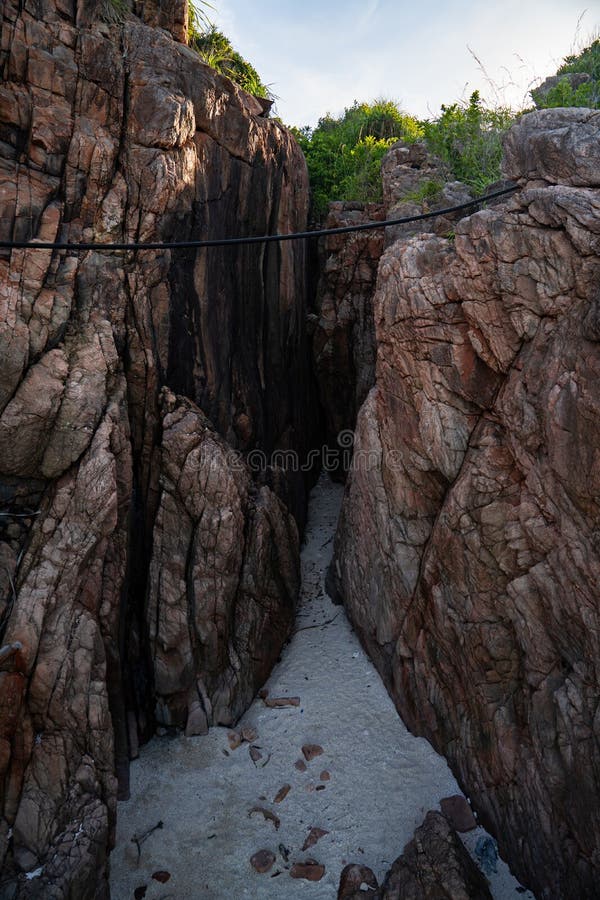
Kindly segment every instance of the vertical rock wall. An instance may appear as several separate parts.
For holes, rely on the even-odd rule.
[[[240,712],[276,657],[290,627],[297,592],[297,519],[303,520],[305,481],[268,465],[273,450],[305,452],[312,440],[310,380],[305,335],[304,246],[287,244],[184,253],[145,251],[133,253],[14,251],[0,254],[0,589],[0,863],[9,897],[106,897],[105,865],[114,822],[118,774],[123,795],[127,793],[127,761],[158,720],[200,732],[211,722],[230,722]],[[287,130],[263,117],[261,104],[207,67],[183,43],[186,3],[142,3],[118,23],[106,3],[7,0],[2,6],[0,113],[0,232],[3,238],[96,242],[170,240],[302,230],[306,223],[308,188],[304,160]],[[229,452],[263,451],[260,472]]]
[[[583,110],[550,110],[525,116],[510,132],[506,144],[506,175],[521,182],[521,191],[505,204],[476,213],[457,224],[455,241],[425,234],[389,247],[381,261],[376,299],[377,383],[359,414],[354,463],[336,540],[334,574],[353,622],[383,676],[407,724],[446,755],[486,827],[493,831],[518,876],[544,898],[596,897],[600,860],[599,799],[600,586],[600,403],[599,294],[600,274],[600,113]]]

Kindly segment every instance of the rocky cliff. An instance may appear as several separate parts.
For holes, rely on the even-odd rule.
[[[448,214],[434,219],[389,227],[384,230],[331,235],[321,239],[319,249],[319,279],[311,318],[313,362],[324,419],[326,442],[331,453],[330,467],[335,473],[345,474],[351,461],[352,433],[356,425],[358,413],[375,381],[376,342],[373,300],[377,282],[379,264],[385,246],[399,239],[430,231],[443,236],[452,229],[461,214]],[[396,142],[385,156],[382,167],[383,203],[335,202],[330,205],[325,228],[335,228],[352,226],[388,219],[399,219],[458,205],[473,198],[466,186],[453,180],[441,161],[429,153],[422,142],[410,144]]]
[[[383,676],[406,723],[445,754],[483,822],[496,835],[517,876],[544,898],[596,897],[600,857],[599,819],[600,731],[598,711],[600,640],[600,459],[600,326],[600,113],[583,110],[550,110],[525,116],[509,133],[506,143],[505,175],[520,182],[521,190],[509,201],[461,220],[451,240],[426,233],[390,246],[382,258],[374,304],[377,347],[376,384],[359,414],[353,466],[336,541],[333,572],[353,622]]]
[[[277,656],[291,626],[298,585],[298,527],[304,513],[305,481],[270,464],[274,450],[304,452],[311,446],[312,407],[305,329],[304,246],[287,244],[190,251],[86,252],[2,251],[0,258],[0,864],[5,880],[2,897],[106,897],[106,854],[114,824],[118,774],[122,796],[127,794],[127,761],[158,724],[183,726],[192,734],[237,717]],[[2,4],[0,115],[0,231],[2,238],[100,242],[196,239],[304,229],[309,191],[304,161],[288,131],[263,117],[263,105],[206,66],[184,45],[187,3],[132,2],[123,18],[116,3],[8,0]]]

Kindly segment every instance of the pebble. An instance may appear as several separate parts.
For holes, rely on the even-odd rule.
[[[258,873],[263,874],[269,872],[275,862],[275,854],[269,850],[263,849],[253,855],[250,860],[251,865]]]
[[[280,803],[286,798],[289,793],[291,789],[291,784],[285,784],[281,788],[276,795],[274,799],[274,803]]]
[[[329,831],[318,827],[312,827],[301,849],[305,851],[316,844],[321,838],[329,834]]]
[[[325,867],[314,860],[308,859],[303,863],[297,863],[293,865],[290,871],[290,876],[295,879],[302,879],[314,882],[320,881],[324,877],[325,871]]]
[[[306,760],[309,762],[320,755],[322,755],[324,752],[323,748],[319,745],[313,744],[307,744],[302,746],[302,752]]]
[[[153,879],[163,884],[169,881],[171,877],[171,875],[168,871],[164,870],[160,870],[153,873],[152,876]]]

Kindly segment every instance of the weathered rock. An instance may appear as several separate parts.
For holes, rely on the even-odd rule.
[[[127,795],[127,762],[159,721],[185,726],[188,734],[203,734],[211,721],[231,722],[252,698],[287,634],[295,602],[297,533],[289,511],[303,522],[305,476],[277,465],[275,451],[306,453],[313,441],[302,243],[193,252],[81,253],[24,250],[0,253],[0,631],[1,643],[22,642],[23,650],[0,662],[0,864],[20,896],[105,898],[106,854],[113,837],[118,773],[122,797]],[[110,15],[109,2],[39,0],[34,4],[6,0],[2,6],[0,113],[0,235],[5,239],[157,241],[301,230],[306,226],[308,196],[306,166],[292,137],[279,123],[266,121],[261,104],[206,66],[184,44],[188,3],[151,0],[129,5],[125,17]],[[166,414],[158,403],[164,385],[184,398]],[[242,453],[261,452],[231,472],[227,444]],[[184,434],[186,424],[197,423],[198,434]]]
[[[264,874],[269,872],[275,862],[276,858],[275,854],[269,850],[260,850],[252,856],[250,861],[253,868],[260,874]]]
[[[395,862],[386,878],[381,891],[381,900],[430,900],[434,898],[441,900],[491,900],[491,894],[486,880],[474,863],[444,816],[436,812],[429,812],[423,824],[416,830],[414,838],[405,848],[402,856]]]
[[[443,798],[440,802],[440,809],[451,825],[457,832],[464,833],[474,830],[477,826],[477,822],[467,801],[462,795],[454,795],[454,796]]]
[[[345,443],[345,434],[353,430],[358,412],[374,382],[375,374],[375,341],[372,303],[378,267],[384,244],[383,230],[330,236],[322,239],[320,249],[320,277],[316,299],[316,314],[313,321],[313,357],[321,403],[324,411],[327,442],[333,456],[327,467],[334,471],[347,471],[351,458],[352,444]],[[385,207],[380,204],[343,203],[339,202],[330,205],[325,228],[336,228],[385,219]]]
[[[245,463],[213,430],[204,414],[191,402],[164,390],[160,496],[154,530],[154,542],[148,582],[148,615],[150,647],[154,666],[157,723],[185,726],[190,706],[201,702],[208,724],[229,725],[237,719],[252,701],[260,684],[264,683],[292,627],[299,587],[299,547],[297,526],[289,511],[268,487],[255,487]],[[236,743],[241,743],[243,735],[236,735]]]
[[[379,897],[379,885],[376,877],[373,872],[369,867],[358,864],[349,864],[342,871],[337,896],[337,900],[361,900],[361,898],[372,898],[375,900]]]
[[[555,110],[525,116],[507,137],[506,175],[533,179],[514,199],[461,220],[453,243],[427,234],[389,248],[382,259],[375,306],[378,344],[377,383],[359,414],[355,459],[337,536],[333,572],[354,625],[379,668],[407,724],[445,753],[485,827],[492,831],[518,877],[544,897],[593,897],[600,867],[600,832],[597,815],[600,756],[596,739],[600,646],[598,529],[600,525],[600,401],[596,387],[600,373],[600,350],[596,334],[600,256],[600,211],[597,113]],[[589,176],[588,187],[573,187]]]
[[[294,879],[298,879],[316,882],[321,881],[325,874],[325,867],[312,859],[308,859],[303,862],[295,863],[290,870],[290,876]]]
[[[347,473],[352,458],[353,438],[358,413],[375,381],[376,342],[373,303],[379,264],[385,246],[420,233],[449,234],[461,214],[449,214],[442,217],[370,231],[328,236],[321,241],[319,256],[320,278],[316,292],[315,313],[311,318],[313,358],[324,416],[328,454],[324,461],[327,468],[335,474]],[[427,151],[423,143],[407,144],[398,141],[385,156],[382,164],[383,204],[363,204],[355,202],[335,202],[330,205],[325,227],[333,228],[407,217],[463,203],[472,198],[471,191],[459,182],[452,181],[446,167]]]

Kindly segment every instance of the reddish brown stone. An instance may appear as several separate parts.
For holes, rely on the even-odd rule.
[[[318,827],[312,827],[301,849],[305,851],[309,849],[313,846],[323,837],[330,833],[328,831]]]
[[[281,697],[279,698],[265,698],[264,701],[265,705],[269,708],[300,707],[300,698],[296,697]]]
[[[276,860],[276,856],[272,851],[263,849],[259,851],[252,856],[250,861],[252,866],[258,873],[263,874],[268,873],[271,869]]]
[[[371,869],[366,866],[358,864],[348,864],[342,871],[337,896],[338,900],[359,900],[364,897],[369,898],[373,898],[379,887],[377,879]],[[364,885],[367,890],[362,890]]]
[[[325,871],[324,866],[311,859],[308,859],[302,863],[295,863],[290,870],[290,876],[295,879],[301,879],[316,882],[320,881],[324,877]]]
[[[273,802],[278,803],[282,802],[288,795],[291,789],[291,785],[285,784],[278,792],[275,797]]]
[[[311,761],[324,753],[323,749],[320,745],[312,744],[307,744],[302,746],[302,752],[307,762]]]
[[[599,749],[596,741],[600,650],[600,544],[600,468],[597,449],[600,444],[600,296],[598,292],[600,202],[599,111],[554,109],[525,115],[508,134],[506,174],[522,183],[520,193],[458,221],[453,241],[426,233],[390,246],[381,259],[375,305],[377,336],[377,382],[358,415],[354,460],[369,461],[352,469],[339,523],[332,572],[355,629],[380,670],[407,725],[446,754],[480,819],[491,829],[517,877],[540,894],[568,900],[595,894],[600,868]]]
[[[295,768],[299,771],[301,772],[305,772],[307,771],[307,767],[305,762],[301,758],[294,763]]]
[[[461,795],[455,795],[447,798],[443,798],[440,802],[440,807],[443,814],[457,832],[465,833],[475,829],[477,824],[470,806],[465,798]]]
[[[166,883],[171,879],[171,875],[168,871],[164,870],[159,870],[152,874],[152,878],[157,881],[161,883]]]

